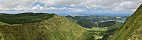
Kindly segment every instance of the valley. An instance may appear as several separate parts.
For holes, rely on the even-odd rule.
[[[117,30],[115,29],[121,28],[126,20],[127,20],[128,16],[66,16],[69,20],[74,22],[78,24],[87,29],[87,32],[88,30],[93,39],[91,40],[105,40],[110,36]]]
[[[0,40],[142,40],[142,0],[0,0]]]
[[[129,35],[133,35],[130,37],[128,38],[131,39],[138,39],[136,38],[131,38],[134,37],[141,37],[139,36],[132,36],[135,35],[135,34],[137,35],[141,35],[136,33],[138,32],[136,31],[140,31],[142,29],[139,27],[124,27],[128,25],[129,21],[131,21],[138,24],[140,25],[140,23],[136,21],[137,22],[134,22],[135,15],[139,15],[137,14],[140,13],[141,10],[139,10],[140,8],[136,11],[133,15],[129,17],[130,16],[59,16],[55,14],[47,13],[33,13],[31,12],[27,13],[11,14],[0,14],[0,39],[3,40],[115,40],[120,38],[120,39],[125,40],[126,33],[125,35],[122,32],[127,33],[131,31],[129,30],[134,31]],[[124,32],[123,30],[129,31],[128,32]],[[140,19],[140,17],[136,18],[139,19]],[[121,35],[124,35],[124,36],[121,37]],[[115,32],[119,32],[118,34]],[[136,29],[131,29],[134,28]],[[114,36],[116,37],[113,37]]]

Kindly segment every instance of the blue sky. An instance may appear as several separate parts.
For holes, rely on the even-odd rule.
[[[142,0],[0,0],[0,12],[3,13],[8,13],[13,14],[21,12],[44,12],[51,13],[55,13],[59,15],[71,15],[76,16],[80,15],[78,16],[91,15],[97,15],[101,14],[105,15],[109,14],[107,15],[119,15],[117,14],[122,15],[120,14],[125,15],[131,15],[138,7],[142,2]]]

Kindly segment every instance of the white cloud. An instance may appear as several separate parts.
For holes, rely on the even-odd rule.
[[[0,3],[1,7],[5,7],[9,8],[16,7],[23,7],[21,6],[25,7],[29,7],[31,3],[32,5],[33,1],[34,0],[3,0],[5,1],[0,1]],[[29,4],[29,5],[28,6],[28,4]]]
[[[47,9],[52,10],[71,10],[79,12],[80,11],[85,11],[84,8],[81,9],[81,7],[87,7],[85,8],[92,9],[92,8],[96,10],[102,9],[116,11],[130,11],[136,9],[142,2],[142,0],[41,0],[40,2],[46,3],[45,4],[47,8]],[[38,0],[0,0],[0,10],[8,10],[15,9],[16,11],[16,8],[22,10],[26,10],[26,8],[30,9],[28,8],[32,7],[32,4],[37,1],[40,1]],[[67,7],[57,8],[54,6],[67,6],[67,5],[71,7],[81,6],[80,7],[80,8],[69,8]],[[44,9],[43,7],[42,9]]]
[[[71,12],[82,12],[87,10],[83,9],[73,8],[68,10]]]
[[[116,11],[129,11],[133,9],[136,9],[142,2],[142,0],[90,0],[92,1],[87,1],[85,4],[86,7],[89,8],[98,8],[111,10]]]
[[[58,0],[54,2],[56,3],[54,4],[59,5],[69,5],[76,4],[80,4],[88,0]]]
[[[71,4],[70,7],[75,7],[76,5],[75,4]]]
[[[65,7],[59,8],[54,7],[50,7],[45,10],[54,10],[63,11],[76,12],[80,12],[87,11],[85,9],[75,8],[69,8]]]

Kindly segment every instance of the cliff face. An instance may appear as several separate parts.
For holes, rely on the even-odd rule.
[[[123,27],[117,30],[113,36],[110,36],[108,40],[142,40],[142,5],[135,11],[137,12],[133,12],[135,13],[131,16],[130,17],[125,23]]]
[[[0,26],[0,39],[3,40],[88,40],[90,39],[90,35],[89,34],[86,30],[86,29],[83,28],[75,23],[72,22],[67,19],[67,18],[59,16],[54,16],[48,19],[37,22],[28,23],[18,24],[1,25]]]

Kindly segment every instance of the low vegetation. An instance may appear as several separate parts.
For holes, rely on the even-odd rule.
[[[141,15],[142,11],[141,8],[142,10],[142,5],[135,11],[137,12],[133,12],[135,13],[131,16],[129,18],[126,22],[122,28],[117,29],[117,30],[113,36],[110,36],[108,40],[142,40],[142,30],[141,32],[142,28],[142,20],[141,22],[142,18],[142,13]]]
[[[103,16],[95,17],[95,16],[76,16],[76,17],[72,17],[72,16],[66,16],[70,20],[80,25],[83,27],[86,28],[88,32],[90,33],[91,37],[92,40],[105,40],[114,33],[114,31],[116,31],[116,29],[118,29],[119,28],[122,27],[123,23],[122,22],[118,22],[118,21],[105,21],[105,20],[111,20],[113,18],[114,20],[115,18],[112,17],[112,18],[110,17],[110,18],[106,18],[107,16],[106,17],[102,17]],[[121,19],[117,19],[117,20],[121,20]],[[102,20],[101,22],[100,20]],[[123,18],[122,18],[123,19]],[[97,20],[96,20],[97,19]],[[103,21],[104,20],[104,21]],[[97,22],[97,23],[96,23]]]
[[[42,21],[54,16],[56,14],[52,14],[40,13],[23,13],[19,14],[4,14],[0,15],[0,21],[5,23],[12,24],[17,24],[30,23],[40,21]]]
[[[0,39],[9,40],[89,40],[91,39],[90,36],[89,32],[85,30],[87,29],[83,28],[79,25],[73,22],[68,20],[66,17],[53,15],[54,14],[35,14],[31,13],[33,14],[29,13],[31,14],[4,14],[0,16],[1,17],[0,20],[2,23],[0,23],[0,24],[7,23],[4,25],[0,25]],[[41,21],[36,21],[39,20]],[[10,25],[5,25],[8,24]]]

